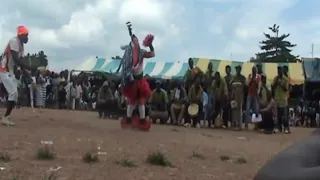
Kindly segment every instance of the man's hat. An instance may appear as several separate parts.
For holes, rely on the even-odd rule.
[[[18,26],[17,29],[17,35],[28,35],[29,33],[28,29],[24,26]]]

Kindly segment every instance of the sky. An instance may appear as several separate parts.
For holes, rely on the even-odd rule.
[[[29,30],[29,41],[24,51],[32,53],[42,50],[47,54],[49,61],[49,68],[54,70],[71,69],[90,57],[95,56],[110,58],[117,55],[122,56],[123,52],[120,47],[130,41],[125,22],[131,21],[134,32],[141,42],[149,32],[155,36],[154,43],[156,54],[154,61],[176,61],[185,62],[189,57],[193,57],[239,61],[247,61],[259,51],[259,41],[264,40],[263,32],[268,32],[268,27],[278,23],[280,27],[280,33],[290,33],[291,35],[288,40],[297,45],[293,50],[293,54],[303,57],[310,57],[312,53],[312,44],[314,44],[314,56],[320,56],[320,13],[319,9],[320,1],[314,0],[196,0],[80,0],[74,1],[56,0],[13,0],[0,3],[2,7],[0,14],[0,48],[4,49],[9,39],[15,36],[17,25],[25,25]]]

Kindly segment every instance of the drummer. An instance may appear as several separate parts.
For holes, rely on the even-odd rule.
[[[202,70],[199,67],[195,66],[194,67],[194,62],[192,58],[189,58],[188,62],[189,68],[185,73],[183,80],[184,78],[184,80],[186,91],[189,92],[189,90],[194,82],[195,76],[199,74],[203,74]]]
[[[167,92],[163,89],[161,87],[161,81],[157,80],[156,82],[156,86],[155,90],[153,90],[149,99],[150,108],[149,115],[150,117],[153,121],[155,123],[157,119],[160,119],[160,123],[163,124],[168,120],[168,112],[167,108],[168,100]]]
[[[216,72],[214,81],[212,83],[211,89],[211,93],[214,97],[215,102],[214,103],[214,111],[213,120],[220,115],[221,115],[222,110],[226,104],[228,102],[226,102],[228,95],[228,91],[227,84],[224,78],[222,78],[219,72]],[[211,121],[209,117],[209,126],[211,126]]]
[[[197,104],[198,106],[198,113],[196,116],[192,117],[191,117],[189,113],[187,115],[185,119],[186,120],[185,125],[187,127],[189,127],[191,123],[191,118],[193,121],[192,126],[195,127],[200,127],[200,121],[202,117],[203,113],[203,90],[201,86],[201,74],[197,74],[194,78],[194,84],[191,86],[189,91],[188,94],[189,103],[192,104]]]
[[[184,117],[186,106],[188,99],[187,93],[184,87],[183,88],[183,83],[182,81],[178,81],[176,84],[176,86],[173,90],[170,97],[171,103],[170,109],[172,118],[172,123],[175,125],[182,124],[182,120]]]

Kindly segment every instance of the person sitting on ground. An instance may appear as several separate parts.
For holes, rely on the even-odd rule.
[[[99,90],[97,98],[97,103],[96,107],[98,111],[99,115],[99,118],[106,118],[108,114],[107,110],[109,109],[107,108],[111,106],[109,105],[113,105],[114,99],[114,97],[110,88],[109,85],[108,81],[105,81],[102,86]]]
[[[170,108],[172,121],[170,122],[173,123],[175,125],[181,124],[182,126],[182,120],[184,117],[186,106],[186,104],[188,100],[187,93],[184,87],[183,88],[183,83],[180,81],[179,80],[176,84],[176,86],[173,90],[170,97],[171,104]]]
[[[203,115],[203,90],[201,86],[201,76],[202,75],[198,74],[194,77],[194,83],[190,88],[189,92],[188,93],[188,98],[190,102],[190,104],[197,104],[198,106],[198,115],[197,113],[196,117],[191,117],[188,113],[185,119],[186,120],[185,125],[187,127],[189,127],[191,123],[191,119],[193,120],[192,122],[192,126],[195,127],[200,127],[200,121]]]
[[[160,123],[163,124],[168,120],[168,112],[167,108],[168,100],[167,92],[163,89],[161,87],[161,81],[157,80],[156,83],[156,89],[152,91],[151,95],[149,99],[150,108],[149,115],[153,122],[154,123],[156,123],[156,119],[160,119]]]
[[[264,133],[267,134],[272,134],[275,127],[275,121],[274,121],[276,117],[276,105],[274,100],[272,97],[272,92],[268,90],[267,93],[267,102],[265,107],[260,110],[260,112],[262,116],[262,120],[261,127],[263,127]]]

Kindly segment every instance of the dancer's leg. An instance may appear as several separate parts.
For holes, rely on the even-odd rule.
[[[139,108],[140,122],[141,124],[145,124],[146,123],[145,114],[145,106],[146,105],[142,104],[140,106],[139,104],[138,110]]]
[[[4,86],[6,89],[8,93],[8,97],[7,108],[4,116],[1,122],[7,125],[14,125],[14,123],[8,120],[9,115],[10,116],[13,109],[18,98],[18,93],[17,84],[14,80],[14,77],[7,72],[2,72],[1,74],[0,72],[0,77],[2,81]]]
[[[131,124],[132,122],[132,115],[135,108],[135,104],[131,103],[129,105],[128,103],[127,110],[127,122],[126,120],[127,124]]]

